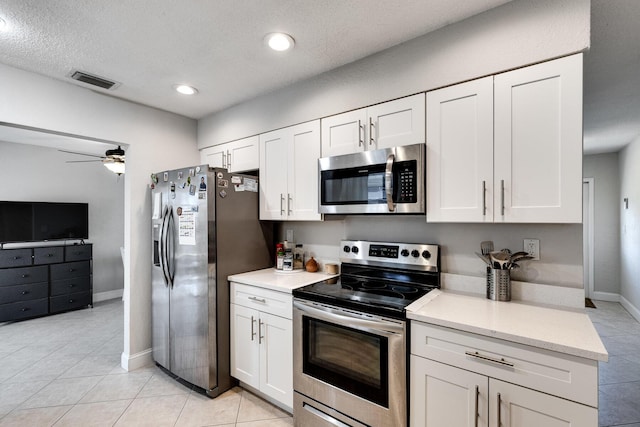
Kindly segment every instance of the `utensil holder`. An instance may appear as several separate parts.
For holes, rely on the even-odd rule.
[[[511,301],[511,293],[510,270],[506,269],[496,269],[487,267],[487,286],[486,295],[488,299],[499,301]]]

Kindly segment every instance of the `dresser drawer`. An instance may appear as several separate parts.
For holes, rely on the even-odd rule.
[[[22,301],[26,301],[35,299],[48,298],[48,282],[42,282],[40,283],[34,283],[10,286],[4,286],[0,287],[0,304],[4,304]]]
[[[231,282],[231,303],[243,306],[289,319],[292,319],[292,295],[289,293],[275,291],[268,289]]]
[[[0,322],[10,321],[11,320],[18,320],[48,314],[49,298],[44,298],[42,299],[32,300],[0,305]]]
[[[64,260],[68,262],[69,261],[75,261],[90,260],[92,257],[92,244],[86,244],[84,245],[74,245],[65,247],[65,251]]]
[[[22,249],[6,249],[0,250],[0,268],[6,268],[26,266],[32,265],[32,248],[24,248]]]
[[[83,276],[85,277],[80,277],[62,280],[52,281],[50,287],[51,291],[49,295],[54,296],[80,292],[89,292],[90,290],[91,279],[90,276]]]
[[[87,306],[91,304],[91,296],[90,292],[79,292],[60,296],[50,297],[49,304],[50,312],[53,313],[65,311],[80,308]]]
[[[34,254],[33,263],[37,265],[44,264],[48,264],[59,263],[64,261],[64,247],[46,247],[34,248]]]
[[[598,402],[598,370],[597,361],[578,357],[561,353],[443,327],[411,321],[411,350],[412,354],[505,381],[595,407]]]
[[[0,287],[31,283],[44,282],[48,281],[48,266],[37,266],[35,267],[26,267],[0,270]]]
[[[50,266],[51,272],[51,281],[87,276],[89,276],[91,271],[90,265],[90,261],[78,261],[76,262],[71,262],[59,264],[52,265]]]

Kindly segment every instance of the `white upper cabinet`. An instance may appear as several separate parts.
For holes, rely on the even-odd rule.
[[[582,54],[572,56],[433,91],[427,94],[427,222],[578,223],[582,221]]]
[[[357,152],[399,146],[424,143],[425,137],[425,100],[424,93],[419,94],[332,116],[322,119],[322,157],[349,154]]]
[[[226,168],[229,172],[234,173],[259,169],[259,136],[253,136],[230,142],[221,144],[201,150],[201,162],[207,164],[211,167],[217,167]]]
[[[581,223],[582,217],[582,54],[559,59],[495,76],[494,85],[495,103],[494,186],[502,194],[494,199],[495,222],[554,222]]]
[[[427,93],[426,101],[427,105],[427,222],[493,222],[493,77],[487,77]]]
[[[320,124],[319,120],[309,122],[277,130],[260,135],[260,169],[259,173],[260,183],[260,220],[321,220],[322,216],[318,212],[318,159],[320,155]]]

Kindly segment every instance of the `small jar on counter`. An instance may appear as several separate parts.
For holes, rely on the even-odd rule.
[[[293,264],[293,268],[296,269],[303,269],[304,267],[304,256],[303,245],[301,244],[296,244],[295,247],[293,255],[294,259]]]
[[[283,268],[281,268],[285,271],[292,271],[294,266],[294,259],[293,254],[291,250],[287,249],[285,252],[283,260]]]

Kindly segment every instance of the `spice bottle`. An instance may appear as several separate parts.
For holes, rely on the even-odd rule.
[[[277,245],[276,243],[276,269],[281,270],[283,269],[284,257],[285,253],[283,244],[282,243],[278,243]]]

